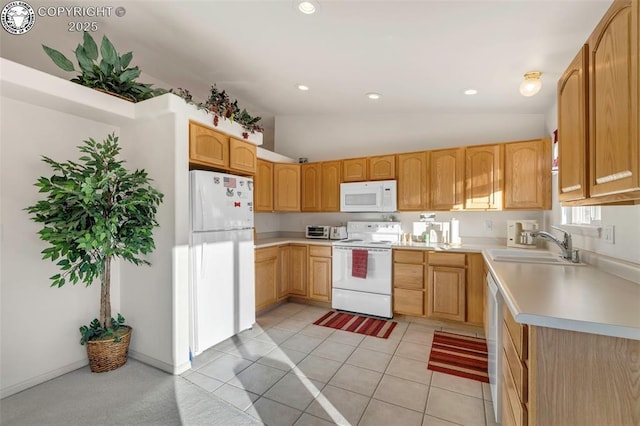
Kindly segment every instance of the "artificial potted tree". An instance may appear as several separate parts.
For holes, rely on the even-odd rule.
[[[40,238],[50,245],[42,251],[43,258],[56,262],[62,271],[50,277],[52,287],[61,287],[66,283],[90,285],[99,278],[101,286],[99,319],[94,319],[89,326],[81,326],[81,344],[86,344],[90,367],[93,372],[102,372],[116,369],[126,362],[132,327],[124,325],[124,319],[119,313],[116,320],[111,315],[110,285],[112,260],[118,258],[140,265],[150,263],[143,257],[155,249],[152,232],[158,224],[156,220],[157,209],[164,196],[150,185],[151,180],[144,170],[127,171],[118,156],[120,149],[117,136],[110,134],[102,143],[89,138],[79,148],[82,155],[78,161],[58,162],[43,155],[43,161],[53,168],[54,173],[50,178],[40,177],[35,184],[47,197],[26,209],[34,221],[43,225],[39,232]]]

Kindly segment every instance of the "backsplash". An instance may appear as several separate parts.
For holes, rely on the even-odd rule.
[[[339,225],[344,224],[348,221],[381,220],[385,217],[393,216],[395,220],[401,222],[403,232],[412,232],[413,222],[419,221],[419,212],[398,212],[393,214],[369,213],[259,213],[255,215],[256,233],[285,232],[304,232],[307,225]],[[542,211],[511,211],[489,212],[470,212],[436,212],[436,221],[449,221],[454,218],[460,221],[460,235],[464,244],[466,238],[497,238],[506,240],[507,234],[507,220],[518,219],[529,219],[538,220],[542,228],[544,219]]]

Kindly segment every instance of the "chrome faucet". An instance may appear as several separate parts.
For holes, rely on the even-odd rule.
[[[558,245],[562,251],[562,257],[573,262],[576,257],[573,252],[571,235],[567,232],[562,229],[552,225],[552,228],[557,230],[563,232],[564,236],[562,241],[553,235],[547,232],[543,231],[538,231],[532,232],[532,236],[537,237],[548,239]]]

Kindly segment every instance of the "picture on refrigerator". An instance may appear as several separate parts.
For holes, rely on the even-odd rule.
[[[190,246],[190,266],[191,352],[194,356],[243,330],[251,328],[255,322],[254,257],[254,242],[253,183],[252,178],[199,170],[190,172],[190,207],[191,223]]]

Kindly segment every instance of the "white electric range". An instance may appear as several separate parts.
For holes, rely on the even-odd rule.
[[[347,239],[339,241],[333,243],[332,274],[332,308],[352,312],[388,318],[393,318],[392,301],[392,245],[400,241],[401,227],[399,222],[354,222],[347,222]],[[354,276],[353,269],[353,254],[354,250],[366,251],[367,264],[365,277]]]

